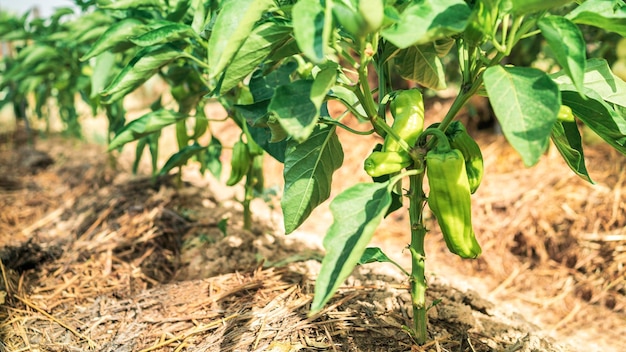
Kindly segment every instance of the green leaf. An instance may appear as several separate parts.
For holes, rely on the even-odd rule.
[[[560,93],[557,86],[551,78],[544,72],[533,68],[524,68],[495,66],[487,69],[484,73],[484,82],[491,104],[500,123],[504,134],[513,147],[517,150],[526,166],[531,166],[537,163],[540,157],[545,151],[549,144],[549,138],[561,104]]]
[[[214,78],[220,74],[228,65],[246,39],[250,34],[256,22],[261,19],[262,15],[274,5],[273,0],[223,0],[222,7],[216,18],[209,41],[208,54],[208,61],[210,69],[210,78]]]
[[[568,19],[577,24],[583,24],[601,28],[610,32],[616,32],[622,36],[626,36],[626,8],[622,0],[588,0],[583,3],[566,16]]]
[[[562,91],[562,100],[563,104],[569,106],[576,117],[580,119],[586,125],[608,143],[621,153],[626,155],[626,120],[622,115],[617,112],[594,91],[587,89],[586,92],[587,97],[585,99],[575,92],[571,91]]]
[[[327,95],[331,89],[335,85],[337,78],[337,64],[331,63],[323,66],[319,72],[315,76],[313,84],[311,88],[310,98],[316,107],[318,112],[322,105],[325,100]]]
[[[97,0],[98,7],[103,9],[120,10],[132,10],[132,9],[145,7],[150,8],[155,8],[159,9],[165,4],[160,0],[117,0],[113,1],[109,0]]]
[[[108,52],[103,52],[97,56],[95,60],[95,64],[93,70],[93,74],[91,78],[91,98],[97,97],[100,93],[110,81],[112,72],[116,72],[114,70],[116,63],[116,58],[115,54]]]
[[[158,140],[160,136],[160,131],[146,136],[139,139],[136,148],[135,155],[135,159],[132,166],[132,173],[135,174],[137,173],[140,162],[142,158],[143,151],[147,145],[151,156],[152,174],[156,174],[157,170],[158,154]]]
[[[188,117],[170,110],[162,109],[156,111],[152,111],[132,121],[121,130],[117,132],[117,134],[110,144],[108,148],[109,151],[116,149],[128,143],[153,133],[158,132],[164,127],[173,124]]]
[[[582,34],[576,25],[565,18],[560,16],[549,16],[541,18],[537,23],[542,33],[548,44],[554,53],[557,61],[574,83],[578,92],[582,93],[586,62],[586,44]]]
[[[248,127],[250,134],[255,142],[265,150],[268,154],[281,163],[285,163],[287,144],[287,139],[283,139],[279,142],[274,142],[274,132],[272,132],[272,128],[266,127]]]
[[[173,8],[170,5],[170,9],[166,18],[167,21],[178,22],[182,22],[185,16],[189,10],[191,5],[190,0],[178,0]]]
[[[193,14],[193,19],[191,25],[195,33],[201,33],[205,28],[206,22],[211,19],[210,15],[207,19],[207,13],[208,7],[212,5],[212,3],[207,3],[203,0],[192,0],[191,7]]]
[[[235,87],[247,76],[257,68],[270,53],[273,49],[280,45],[290,37],[291,28],[271,22],[267,22],[258,26],[252,31],[239,50],[228,67],[219,92],[222,94]]]
[[[511,12],[520,15],[542,11],[562,6],[573,1],[574,0],[548,0],[550,1],[542,0],[514,0],[510,2],[512,6]]]
[[[361,183],[347,189],[340,194],[331,202],[330,207],[334,220],[324,240],[324,245],[326,252],[315,287],[315,293],[311,308],[311,314],[320,311],[343,282],[351,273],[361,258],[376,229],[379,225],[391,203],[391,197],[388,183]]]
[[[150,78],[157,73],[160,68],[168,64],[174,60],[186,56],[185,53],[172,46],[166,44],[161,46],[144,48],[132,60],[115,78],[111,84],[102,92],[106,99],[105,103],[110,103],[122,98],[137,88]]]
[[[394,59],[395,64],[399,74],[405,79],[416,82],[428,88],[436,90],[441,90],[446,88],[445,73],[443,65],[433,44],[426,44],[418,46],[412,46],[397,53]]]
[[[171,170],[176,167],[184,166],[188,161],[192,157],[204,151],[206,148],[196,143],[184,147],[168,159],[163,167],[159,173],[160,176],[165,175]]]
[[[358,262],[359,265],[367,264],[375,262],[381,262],[396,263],[388,257],[379,247],[367,247]]]
[[[553,127],[551,135],[552,140],[560,153],[570,168],[579,176],[583,179],[593,184],[594,184],[586,168],[581,137],[575,122],[564,122],[558,121]]]
[[[400,20],[396,23],[386,28],[381,31],[382,37],[386,39],[399,48],[406,48],[418,44],[426,44],[438,39],[449,37],[464,30],[471,15],[471,10],[464,0],[426,0],[422,1],[412,2],[400,15]]]
[[[343,164],[343,150],[336,134],[335,127],[318,126],[306,141],[299,143],[294,140],[288,140],[284,168],[285,189],[281,204],[283,211],[285,229],[286,233],[291,233],[306,220],[313,210],[330,196],[333,172]]]
[[[222,152],[222,144],[216,137],[212,136],[211,140],[205,151],[201,157],[201,173],[203,173],[207,170],[217,179],[219,180],[221,176],[222,170],[222,163],[220,159]]]
[[[126,18],[110,26],[96,42],[92,45],[90,49],[84,56],[80,58],[81,61],[85,61],[115,47],[120,44],[128,43],[131,36],[132,37],[144,33],[146,30],[146,26],[141,22],[133,18]]]
[[[276,88],[268,109],[272,113],[276,116],[280,124],[289,135],[293,137],[296,142],[301,142],[307,139],[312,132],[316,124],[319,111],[311,100],[311,91],[313,84],[313,80],[298,80],[287,85],[283,85]]]
[[[626,106],[626,82],[615,76],[607,63],[604,59],[591,59],[587,61],[585,75],[584,73],[583,84],[586,89],[596,92],[603,100],[622,106]],[[561,91],[570,90],[578,90],[573,84],[571,78],[565,72],[561,71],[551,75],[552,79],[558,84]]]
[[[298,65],[295,61],[288,61],[277,69],[272,71],[269,73],[264,73],[260,70],[255,71],[250,79],[249,88],[255,102],[259,102],[265,100],[270,100],[273,96],[276,87],[289,84],[291,81],[290,75],[297,69]]]
[[[167,43],[189,38],[199,38],[190,26],[180,23],[172,23],[149,31],[131,39],[131,42],[139,46],[144,47]]]
[[[28,55],[24,57],[21,61],[20,65],[25,68],[41,63],[42,61],[46,61],[53,60],[58,57],[59,51],[51,46],[43,45],[34,45],[33,51],[29,51]]]
[[[329,50],[328,43],[328,37],[324,28],[331,25],[326,20],[325,9],[319,0],[300,0],[294,6],[292,10],[293,22],[293,29],[295,38],[300,49],[313,63],[320,63],[325,61],[325,56]]]

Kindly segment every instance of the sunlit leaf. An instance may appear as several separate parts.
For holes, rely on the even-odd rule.
[[[399,21],[381,31],[382,36],[399,48],[407,48],[414,45],[430,43],[435,40],[449,37],[464,30],[471,15],[471,10],[464,0],[426,0],[417,2],[411,2],[400,15]]]
[[[288,39],[291,32],[291,28],[272,22],[267,22],[260,25],[253,30],[238,51],[228,67],[220,89],[220,93],[224,93],[233,88],[257,68],[276,46],[280,45],[284,40]]]
[[[220,11],[213,27],[211,37],[209,38],[208,59],[210,70],[210,77],[214,78],[220,74],[227,66],[251,32],[255,24],[267,10],[269,10],[275,3],[271,0],[224,0]]]
[[[489,99],[498,120],[507,139],[520,155],[526,166],[531,166],[537,163],[540,157],[547,149],[552,128],[557,119],[557,115],[561,105],[559,89],[552,79],[542,71],[531,68],[526,68],[494,66],[487,69],[484,74],[484,80]]]
[[[565,16],[576,24],[583,24],[601,28],[610,32],[616,32],[622,36],[626,36],[626,6],[622,0],[590,0],[584,2]]]
[[[519,15],[542,11],[562,6],[573,1],[574,0],[548,0],[550,1],[542,0],[514,0],[509,2],[512,4],[511,12]]]
[[[161,109],[162,110],[152,111],[131,122],[120,131],[118,131],[116,136],[110,143],[108,149],[110,151],[119,148],[125,144],[146,136],[152,133],[159,132],[164,127],[175,123],[187,117],[186,115],[182,115],[171,110]]]
[[[548,16],[541,19],[538,24],[544,37],[555,55],[557,61],[572,80],[578,91],[582,94],[586,62],[586,44],[582,34],[576,25],[563,17],[557,16]]]
[[[166,44],[161,46],[144,48],[133,59],[116,77],[113,81],[102,93],[105,97],[105,103],[110,103],[122,98],[134,90],[158,72],[160,68],[168,64],[174,60],[185,56],[185,53],[172,46]]]
[[[108,0],[97,0],[98,7],[103,9],[120,10],[127,10],[144,7],[149,8],[155,8],[159,9],[165,4],[160,0],[114,0],[116,1]]]
[[[328,51],[328,36],[326,35],[325,26],[330,26],[331,24],[326,18],[326,11],[319,0],[300,0],[294,6],[292,11],[293,15],[293,28],[295,37],[299,47],[306,56],[312,61],[316,63],[323,62]]]
[[[131,39],[131,42],[139,46],[145,47],[150,46],[167,43],[189,38],[197,38],[196,34],[190,26],[180,23],[173,23],[149,31]]]
[[[324,246],[326,252],[315,287],[315,293],[311,308],[311,314],[320,311],[352,271],[361,258],[376,229],[379,225],[391,203],[390,191],[387,183],[360,183],[347,189],[333,199],[330,205],[334,220],[324,240]]]
[[[207,148],[195,143],[184,147],[176,153],[171,156],[167,161],[159,173],[159,175],[165,175],[171,170],[176,167],[184,166],[190,158],[203,152]]]
[[[604,100],[622,106],[626,107],[626,82],[615,76],[611,70],[607,62],[603,59],[590,59],[587,62],[583,80],[583,84],[587,91],[591,90],[598,94]],[[577,90],[569,76],[565,72],[561,71],[550,76],[558,85],[560,90]]]
[[[424,44],[426,45],[413,46],[398,52],[394,57],[396,68],[401,76],[408,80],[416,82],[428,88],[439,90],[446,89],[445,73],[443,65],[433,44]]]
[[[122,43],[127,43],[131,37],[138,35],[146,31],[146,26],[138,20],[131,18],[126,18],[110,26],[96,42],[92,45],[90,49],[81,59],[82,62],[98,55],[103,52],[113,48]]]

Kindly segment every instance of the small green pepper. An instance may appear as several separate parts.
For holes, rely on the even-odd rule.
[[[574,122],[575,120],[573,113],[570,107],[566,105],[561,105],[558,113],[557,118],[558,121],[567,122]]]
[[[232,186],[238,183],[248,172],[251,166],[251,159],[252,157],[248,149],[248,147],[241,139],[234,144],[233,149],[231,160],[231,172],[229,177],[226,183],[228,186]]]
[[[412,164],[412,160],[407,153],[391,152],[376,151],[371,153],[369,157],[365,160],[364,167],[366,172],[373,177],[378,177],[401,171],[402,169]]]
[[[471,193],[475,193],[479,186],[482,180],[484,172],[483,157],[479,146],[476,142],[467,132],[463,124],[459,121],[453,121],[445,132],[449,140],[451,148],[460,150],[465,160],[465,165]]]
[[[424,124],[424,106],[422,94],[418,89],[410,89],[398,92],[390,103],[390,111],[394,119],[391,128],[394,132],[412,148],[422,132]],[[392,135],[386,135],[382,151],[403,151],[398,142]]]

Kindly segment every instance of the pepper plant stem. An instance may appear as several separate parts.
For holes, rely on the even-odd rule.
[[[246,176],[245,188],[244,198],[242,202],[243,208],[243,228],[246,230],[252,230],[252,219],[251,202],[254,198],[254,184],[256,181],[253,174],[253,167],[251,166]]]
[[[409,249],[411,254],[412,267],[410,280],[410,292],[412,300],[413,314],[413,330],[416,341],[420,346],[427,342],[427,311],[425,294],[427,287],[425,276],[425,255],[424,244],[425,236],[427,231],[424,225],[423,218],[423,211],[426,200],[423,190],[424,172],[409,177],[410,181],[409,197],[410,201],[409,211],[411,227],[411,241]]]

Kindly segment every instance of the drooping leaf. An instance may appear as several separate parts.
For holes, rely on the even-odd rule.
[[[299,80],[277,87],[268,108],[270,112],[276,116],[280,124],[290,136],[292,136],[296,142],[301,142],[308,138],[315,126],[319,115],[319,111],[311,100],[312,80]]]
[[[586,89],[596,92],[603,100],[622,106],[626,107],[626,82],[615,76],[611,70],[607,62],[603,59],[591,59],[587,61],[586,68],[583,80],[583,84]],[[565,72],[561,71],[550,76],[558,85],[560,90],[578,90],[573,84],[571,78]]]
[[[162,67],[168,64],[174,60],[185,56],[185,53],[172,46],[167,44],[155,47],[150,47],[142,49],[124,69],[117,75],[113,81],[102,93],[105,97],[105,103],[110,103],[122,98],[126,95],[134,90],[154,75]]]
[[[562,100],[563,104],[569,106],[574,114],[579,119],[599,136],[621,153],[626,155],[626,118],[617,112],[594,91],[590,89],[585,90],[586,99],[583,99],[578,93],[571,91],[562,91]]]
[[[286,233],[291,233],[306,220],[313,210],[330,196],[332,177],[333,172],[343,164],[343,150],[336,134],[335,127],[323,126],[318,126],[305,142],[299,143],[294,140],[288,140],[284,164],[284,176],[285,182],[284,193],[281,204],[283,211],[285,229]]]
[[[404,78],[418,83],[428,88],[439,90],[446,88],[445,71],[442,63],[433,44],[426,44],[418,46],[412,46],[406,49],[399,51],[394,57],[396,67],[400,75]]]
[[[263,14],[273,6],[274,2],[271,0],[223,0],[222,7],[216,18],[209,41],[208,53],[209,73],[211,78],[217,77],[227,66],[251,32],[256,22],[261,18]]]
[[[274,48],[282,43],[289,38],[291,31],[289,27],[272,22],[266,22],[255,28],[246,39],[228,67],[220,89],[220,93],[224,93],[231,89],[241,82],[244,78],[254,71],[257,67],[270,53]]]
[[[563,71],[569,76],[576,87],[578,92],[582,94],[586,62],[586,44],[582,34],[576,25],[565,18],[560,16],[550,16],[541,18],[538,22],[538,25],[543,35],[553,52],[558,63],[563,67]]]
[[[564,122],[558,121],[553,127],[551,136],[553,142],[568,165],[575,173],[583,179],[593,184],[594,183],[590,177],[586,168],[581,137],[575,122]]]
[[[138,20],[133,18],[125,18],[109,27],[96,42],[92,45],[90,49],[80,60],[85,61],[122,43],[127,43],[131,37],[138,35],[146,31],[146,26]]]
[[[328,51],[328,31],[324,29],[332,24],[327,19],[326,10],[322,5],[319,0],[301,0],[295,4],[292,11],[293,19],[293,27],[294,35],[300,49],[312,62],[317,63],[323,62]]]
[[[180,23],[173,23],[151,30],[131,39],[131,42],[139,46],[144,47],[167,43],[189,38],[197,38],[197,35],[190,26]]]
[[[484,82],[491,104],[500,123],[504,134],[511,145],[517,150],[526,166],[531,166],[537,163],[540,157],[548,147],[550,134],[553,126],[557,119],[557,115],[561,105],[559,89],[552,79],[544,72],[534,68],[493,66],[487,69],[484,74]]]
[[[400,15],[399,21],[381,31],[382,36],[399,48],[407,48],[414,45],[425,44],[438,39],[446,38],[463,31],[471,15],[471,10],[464,0],[425,0],[417,2],[411,2]]]
[[[176,153],[171,156],[167,161],[159,173],[160,176],[165,175],[171,170],[176,167],[184,166],[188,161],[192,157],[204,151],[207,148],[202,146],[195,142],[194,144],[184,147]]]
[[[388,188],[388,183],[360,183],[347,189],[340,194],[331,202],[330,207],[334,220],[324,240],[324,247],[326,251],[315,287],[315,294],[311,308],[311,314],[320,311],[343,282],[351,273],[361,258],[376,229],[383,218],[391,202],[391,192]]]
[[[109,151],[119,148],[125,144],[146,136],[152,133],[159,132],[164,127],[175,123],[187,117],[188,116],[169,110],[161,109],[156,111],[152,111],[132,121],[121,130],[117,132],[117,134],[110,144],[108,148]]]
[[[626,6],[622,0],[590,0],[583,3],[572,11],[566,17],[576,24],[583,24],[601,28],[610,32],[616,32],[622,36],[626,36]]]

